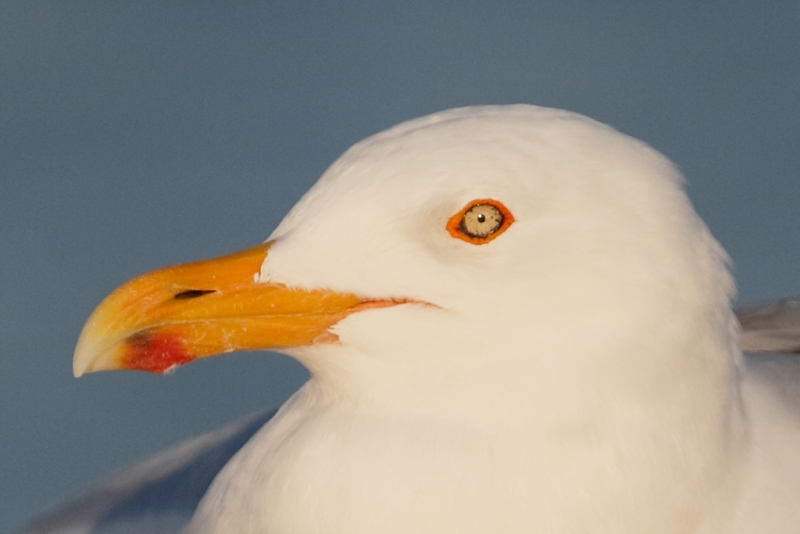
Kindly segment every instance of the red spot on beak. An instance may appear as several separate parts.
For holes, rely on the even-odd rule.
[[[163,373],[174,367],[187,363],[193,359],[187,351],[178,336],[165,333],[157,333],[139,332],[126,339],[126,344],[124,367],[133,370],[140,370],[155,373]]]

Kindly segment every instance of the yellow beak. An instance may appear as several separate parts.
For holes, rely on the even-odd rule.
[[[73,362],[74,376],[93,371],[127,369],[161,373],[198,358],[240,350],[270,349],[336,342],[338,338],[327,330],[348,315],[367,308],[392,306],[403,301],[363,299],[355,295],[324,290],[304,290],[277,284],[258,282],[259,273],[270,246],[270,242],[227,256],[160,269],[133,279],[110,294],[92,313],[78,340]]]

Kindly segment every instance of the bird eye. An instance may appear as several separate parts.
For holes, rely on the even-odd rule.
[[[478,199],[469,203],[461,210],[448,220],[447,229],[452,236],[477,245],[488,243],[508,228],[514,220],[509,210],[501,202],[491,199]]]

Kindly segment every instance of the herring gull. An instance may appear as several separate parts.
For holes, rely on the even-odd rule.
[[[694,211],[675,166],[647,145],[579,114],[527,105],[458,108],[407,122],[358,143],[333,164],[263,244],[229,256],[154,271],[122,286],[96,308],[80,337],[74,360],[75,374],[116,368],[163,372],[201,357],[243,349],[272,349],[295,358],[309,369],[312,378],[278,410],[196,440],[125,472],[31,525],[29,533],[71,528],[74,532],[178,530],[190,516],[189,533],[538,533],[729,533],[788,532],[800,525],[800,366],[788,356],[744,357],[741,350],[795,351],[799,344],[792,300],[744,310],[741,348],[738,323],[730,303],[734,290],[726,255]]]

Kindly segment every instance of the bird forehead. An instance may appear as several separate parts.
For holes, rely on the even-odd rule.
[[[490,196],[493,190],[519,196],[529,192],[537,197],[562,190],[576,197],[598,183],[604,183],[604,189],[591,191],[592,196],[615,187],[627,188],[630,184],[622,177],[633,174],[660,178],[668,164],[662,156],[642,143],[601,124],[576,114],[548,113],[548,109],[529,106],[516,106],[509,108],[478,108],[469,113],[465,110],[456,110],[457,114],[446,113],[437,121],[428,118],[411,122],[375,135],[349,149],[325,174],[314,189],[331,190],[331,195],[384,199],[395,205],[418,202],[426,197],[433,198],[452,197],[460,202],[471,200],[465,196],[482,194]]]

